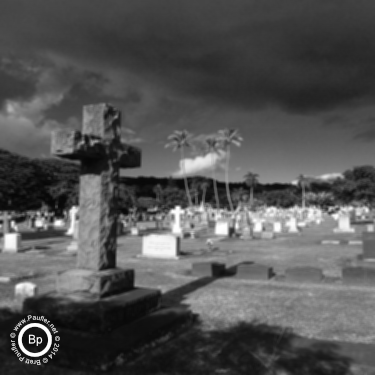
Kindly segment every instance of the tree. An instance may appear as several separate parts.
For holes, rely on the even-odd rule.
[[[302,208],[304,209],[306,205],[306,189],[310,187],[311,182],[309,178],[302,174],[301,173],[298,177],[297,182],[298,180],[298,186],[301,188],[302,192]]]
[[[161,200],[162,190],[163,190],[160,184],[158,184],[154,186],[153,190],[154,194],[155,192],[156,200],[160,206]]]
[[[220,141],[218,137],[207,137],[205,140],[207,146],[208,152],[211,156],[211,161],[212,169],[211,167],[213,185],[216,204],[216,208],[220,208],[220,202],[218,193],[216,175],[215,170],[216,172],[216,166],[214,156],[218,154],[220,151]]]
[[[252,207],[254,202],[253,191],[254,193],[254,188],[258,183],[259,182],[258,179],[259,175],[255,173],[249,172],[244,176],[246,186],[249,187],[250,191],[250,206]]]
[[[357,202],[373,206],[375,203],[375,168],[372,166],[360,166],[344,172],[343,175],[343,179],[338,179],[333,182],[332,189],[336,199],[341,203],[346,204]]]
[[[208,179],[203,179],[205,180],[201,182],[200,186],[203,192],[202,197],[202,204],[205,205],[205,201],[207,189],[210,185],[210,181],[206,180]]]
[[[218,132],[220,143],[222,147],[226,153],[226,166],[225,170],[226,190],[227,197],[229,204],[231,212],[233,212],[233,205],[231,199],[229,185],[229,167],[230,155],[231,145],[233,144],[239,148],[243,139],[239,134],[237,129],[223,129]]]
[[[167,137],[169,141],[165,146],[165,148],[172,148],[173,151],[180,150],[181,156],[181,168],[183,173],[186,193],[188,201],[188,205],[192,207],[192,202],[189,190],[185,167],[185,162],[184,151],[185,147],[190,147],[190,142],[191,134],[186,130],[181,131],[177,130]]]

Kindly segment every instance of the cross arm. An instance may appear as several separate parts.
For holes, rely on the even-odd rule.
[[[122,168],[137,168],[141,166],[141,149],[137,147],[123,143],[121,145],[121,150],[119,160],[119,167]]]
[[[56,156],[63,158],[75,160],[79,160],[83,158],[101,158],[105,153],[105,148],[101,141],[98,137],[88,135],[84,135],[78,131],[69,131],[59,130],[52,133],[51,153]]]

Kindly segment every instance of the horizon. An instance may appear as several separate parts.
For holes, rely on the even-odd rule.
[[[229,179],[237,182],[249,171],[259,174],[260,183],[291,183],[301,174],[315,177],[339,173],[357,166],[375,164],[375,67],[375,30],[373,26],[375,3],[368,0],[348,0],[341,3],[287,0],[281,4],[273,0],[259,2],[240,0],[229,2],[217,0],[164,0],[164,6],[149,0],[143,2],[114,0],[109,4],[92,0],[66,1],[62,4],[45,0],[37,2],[3,0],[0,15],[0,147],[30,157],[49,157],[51,131],[57,129],[80,130],[84,104],[111,103],[122,111],[124,140],[142,149],[142,167],[125,172],[130,177],[152,174],[159,177],[182,174],[179,154],[163,148],[173,130],[186,129],[200,140],[224,128],[238,129],[244,140],[241,147],[232,146]],[[201,155],[194,151],[186,154],[185,165],[194,173],[210,175],[211,155]],[[218,179],[224,179],[225,152],[213,156]]]

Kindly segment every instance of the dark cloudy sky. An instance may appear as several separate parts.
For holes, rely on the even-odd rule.
[[[196,135],[211,134],[222,128],[237,128],[244,139],[241,149],[234,147],[231,163],[231,179],[238,181],[248,170],[259,173],[261,182],[291,181],[300,173],[314,176],[343,171],[356,165],[375,164],[375,0],[109,0],[0,0],[0,147],[30,156],[49,155],[50,130],[62,127],[72,129],[80,127],[82,105],[103,102],[111,102],[123,111],[124,137],[143,149],[143,165],[141,169],[129,171],[130,175],[170,175],[179,169],[178,157],[163,147],[167,136],[174,130],[185,128]],[[205,166],[208,157],[191,155],[186,163],[193,168]],[[221,154],[217,159],[219,165],[223,159]]]

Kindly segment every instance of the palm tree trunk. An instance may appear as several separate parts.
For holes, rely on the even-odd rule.
[[[202,203],[204,207],[205,202],[205,198],[207,189],[206,187],[203,191],[202,198]]]
[[[304,210],[305,206],[305,188],[303,184],[302,186],[302,207]]]
[[[250,189],[250,205],[252,208],[253,204],[253,186],[251,186]]]
[[[218,195],[217,184],[215,170],[215,165],[213,155],[213,151],[211,155],[212,163],[212,175],[214,190],[215,199],[216,203],[216,208],[219,209],[220,207],[219,197]]]
[[[228,145],[226,149],[227,153],[226,164],[225,174],[226,186],[226,191],[227,197],[229,204],[231,213],[232,211],[233,213],[233,206],[230,195],[229,182],[229,168],[230,152],[230,148]]]
[[[183,147],[181,147],[181,165],[184,177],[184,181],[186,193],[187,195],[189,208],[190,207],[192,206],[192,203],[190,195],[188,183],[186,174],[185,169],[184,154]]]

